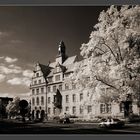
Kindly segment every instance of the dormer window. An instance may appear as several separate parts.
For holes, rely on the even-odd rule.
[[[48,80],[48,82],[52,82],[52,77],[49,77]]]
[[[55,77],[55,81],[60,81],[60,75],[56,75]]]
[[[60,67],[56,67],[56,72],[60,72]]]

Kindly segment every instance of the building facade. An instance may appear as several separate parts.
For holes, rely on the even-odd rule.
[[[67,113],[73,116],[75,116],[81,119],[94,119],[94,117],[101,116],[114,116],[123,117],[124,115],[124,104],[118,103],[102,103],[95,100],[91,103],[88,104],[89,93],[78,90],[77,85],[70,83],[65,82],[65,78],[67,78],[74,70],[74,66],[80,64],[83,60],[82,61],[78,61],[77,56],[68,57],[66,54],[66,48],[64,42],[62,41],[59,45],[58,50],[58,54],[54,62],[47,65],[45,65],[38,63],[35,66],[34,73],[30,87],[31,91],[31,109],[33,118],[37,119],[47,114],[47,117],[51,119],[52,118],[56,116],[58,116],[62,114]],[[132,103],[132,109],[135,114],[139,114],[139,109],[136,103]]]

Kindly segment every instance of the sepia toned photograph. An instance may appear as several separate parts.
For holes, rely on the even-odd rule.
[[[0,6],[0,134],[89,134],[140,134],[140,5],[111,5],[109,6]]]

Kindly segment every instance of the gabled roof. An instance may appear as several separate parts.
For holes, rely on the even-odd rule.
[[[77,56],[76,55],[74,56],[69,57],[64,61],[63,66],[64,66],[72,64],[76,61]]]
[[[44,77],[46,78],[46,76],[50,73],[52,68],[50,68],[50,67],[39,63],[39,65],[40,67]]]
[[[49,64],[49,68],[50,67],[54,68],[56,66],[56,62],[53,62]]]

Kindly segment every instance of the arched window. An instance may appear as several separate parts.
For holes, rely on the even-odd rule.
[[[36,100],[36,104],[39,105],[39,97],[37,97]]]
[[[44,98],[45,97],[41,96],[41,105],[44,105]]]

